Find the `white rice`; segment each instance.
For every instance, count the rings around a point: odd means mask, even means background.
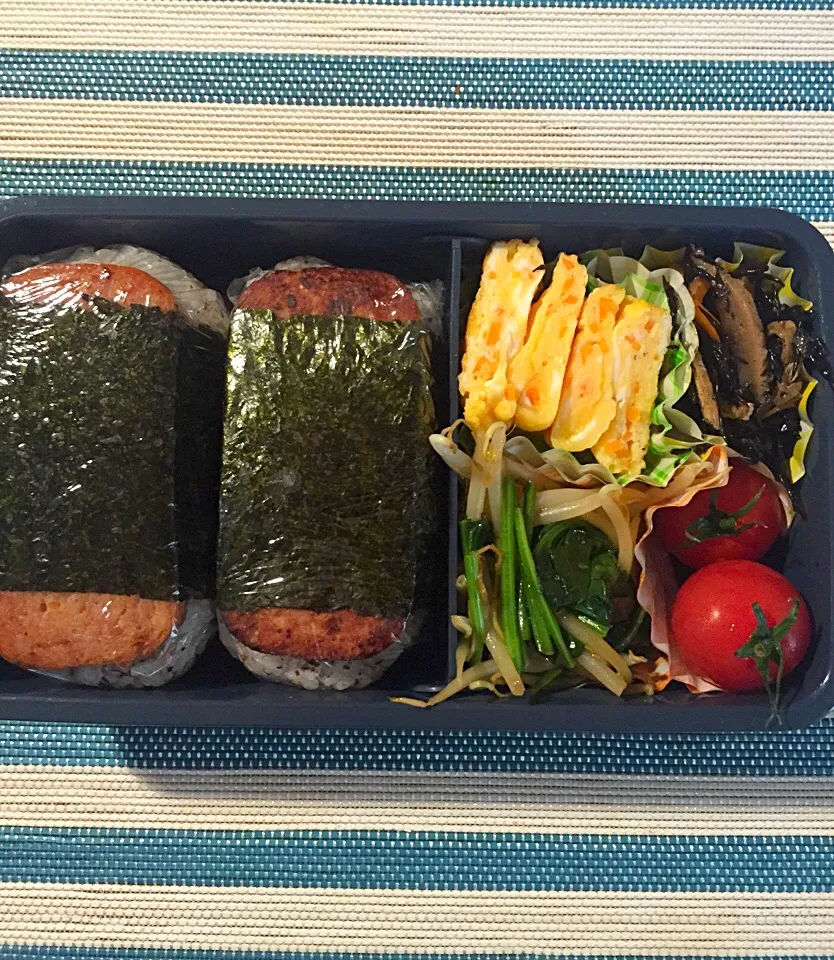
[[[303,255],[287,259],[274,264],[273,271],[284,270],[299,270],[331,267],[332,264],[322,259],[311,256],[303,256]]]
[[[219,636],[224,646],[250,672],[262,680],[290,685],[310,690],[329,689],[340,691],[363,688],[374,682],[387,671],[411,642],[412,632],[409,628],[401,637],[396,638],[388,648],[373,656],[362,660],[316,661],[294,657],[269,654],[252,649],[234,636],[225,625],[221,614],[218,618]]]
[[[428,333],[436,339],[442,338],[444,333],[443,316],[443,307],[444,285],[440,280],[428,282],[420,282],[406,285],[412,294],[418,309],[422,323]]]
[[[193,325],[207,327],[227,336],[229,326],[229,314],[220,294],[205,286],[192,275],[170,260],[155,252],[145,248],[124,244],[96,250],[92,247],[79,247],[65,259],[69,262],[110,264],[134,267],[147,273],[166,286],[174,296],[178,313]]]
[[[127,667],[116,664],[70,668],[54,671],[32,671],[42,675],[85,686],[119,688],[139,688],[160,687],[184,675],[194,664],[205,648],[208,640],[215,632],[215,618],[213,604],[207,600],[191,600],[187,605],[185,618],[180,626],[175,626],[167,639],[151,656],[137,661]]]

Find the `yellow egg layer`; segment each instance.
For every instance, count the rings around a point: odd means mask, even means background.
[[[598,441],[592,447],[593,456],[615,475],[630,477],[639,475],[643,468],[650,438],[650,417],[658,392],[658,380],[666,349],[671,338],[671,316],[666,310],[643,301],[627,297],[614,327],[612,374],[616,407],[615,415]]]
[[[548,441],[552,447],[572,451],[579,451],[591,448],[600,438],[616,414],[613,377],[613,334],[618,311],[625,297],[625,291],[617,285],[609,284],[598,287],[591,292],[584,304],[579,320],[578,329],[572,345],[557,415],[548,435]]]
[[[515,415],[518,396],[508,379],[508,366],[525,341],[532,302],[542,278],[543,257],[537,240],[527,242],[513,240],[493,244],[484,259],[480,285],[467,322],[465,351],[459,377],[459,391],[464,400],[464,418],[473,431],[482,431],[495,421],[510,422]]]
[[[529,432],[543,431],[551,425],[559,408],[565,374],[584,298],[587,281],[587,271],[575,256],[562,254],[557,261],[550,284],[532,309],[527,340],[509,364],[509,382],[512,393],[518,397],[515,421],[518,427]]]

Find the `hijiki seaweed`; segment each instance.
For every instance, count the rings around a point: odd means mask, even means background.
[[[800,404],[817,376],[834,386],[831,364],[823,342],[811,332],[814,321],[812,305],[793,294],[788,279],[769,271],[774,258],[743,256],[733,265],[708,258],[703,251],[690,245],[683,258],[683,275],[695,301],[699,346],[692,383],[681,407],[691,413],[704,430],[724,438],[730,447],[752,463],[763,462],[790,491],[800,507],[794,483],[799,478],[791,463],[802,429]],[[706,376],[698,376],[701,363]]]

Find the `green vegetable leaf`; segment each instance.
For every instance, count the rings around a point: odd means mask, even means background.
[[[460,523],[461,546],[463,553],[476,552],[493,542],[494,536],[492,525],[488,520],[472,520],[465,517]]]
[[[620,572],[616,555],[609,549],[594,556],[590,564],[586,598],[574,604],[573,609],[607,628],[612,618],[612,586],[619,580]]]
[[[635,604],[630,617],[614,625],[607,635],[606,640],[614,649],[623,654],[629,651],[639,656],[648,656],[655,652],[651,642],[651,619],[645,609],[638,604]]]
[[[613,621],[613,599],[630,583],[619,568],[615,547],[604,533],[585,521],[562,521],[544,527],[534,549],[535,560],[544,595],[553,610],[567,609],[586,617],[607,629]]]

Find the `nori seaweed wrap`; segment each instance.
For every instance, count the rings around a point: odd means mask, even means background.
[[[19,259],[8,264],[0,288],[0,502],[0,657],[23,667],[79,683],[122,687],[162,685],[188,670],[213,632],[217,505],[228,314],[219,295],[169,261],[149,251],[127,246],[98,251],[86,248],[35,261]]]
[[[233,655],[259,677],[303,686],[343,689],[368,685],[393,663],[420,625],[414,597],[430,518],[428,437],[433,426],[428,325],[439,320],[439,285],[405,286],[388,274],[294,262],[257,275],[238,292],[230,338],[221,494],[218,587],[221,639]]]

